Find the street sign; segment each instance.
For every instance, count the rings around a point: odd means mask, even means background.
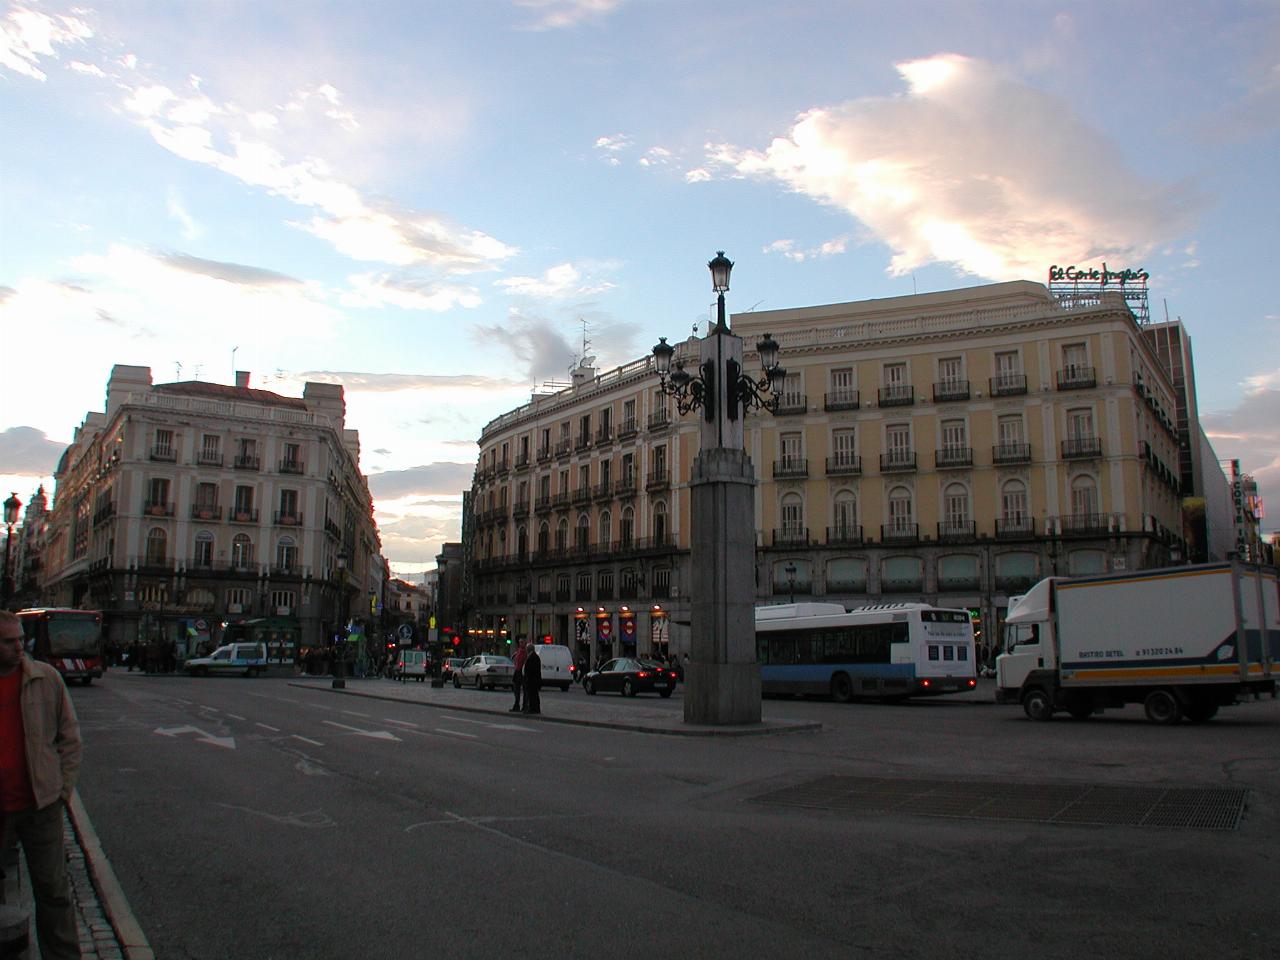
[[[400,639],[406,641],[412,640],[414,631],[412,625],[408,623],[404,623],[399,626],[397,633]]]

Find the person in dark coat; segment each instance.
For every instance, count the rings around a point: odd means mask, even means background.
[[[514,669],[512,679],[512,683],[514,695],[514,703],[508,712],[521,712],[522,708],[523,668],[526,661],[529,647],[523,638],[518,643],[514,658]]]
[[[540,714],[541,659],[538,654],[536,645],[530,643],[523,667],[523,687],[524,703],[523,712],[527,714]]]

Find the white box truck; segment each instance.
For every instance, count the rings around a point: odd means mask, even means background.
[[[1280,654],[1280,590],[1275,569],[1228,562],[1067,579],[1049,577],[1011,604],[1006,619],[1004,653],[997,658],[997,703],[1020,703],[1029,718],[1048,721],[1060,709],[1081,720],[1103,709],[1142,702],[1149,720],[1156,723],[1203,722],[1246,695],[1276,694],[1275,675]]]

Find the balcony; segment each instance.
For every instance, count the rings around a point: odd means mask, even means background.
[[[933,402],[949,402],[966,401],[970,399],[970,382],[966,380],[946,380],[933,383]]]
[[[670,486],[670,475],[669,470],[665,467],[656,467],[649,472],[646,481],[646,491],[652,491],[666,488]]]
[[[827,476],[856,476],[862,474],[861,457],[853,454],[838,454],[837,456],[826,458],[825,470]]]
[[[565,509],[571,504],[571,493],[568,491],[562,491],[553,495],[553,507],[556,509]]]
[[[534,503],[534,509],[535,513],[545,513],[550,511],[552,507],[552,499],[550,494],[536,496]]]
[[[602,425],[596,430],[595,437],[595,442],[596,446],[604,446],[612,443],[614,439],[612,427],[609,425]]]
[[[235,469],[256,471],[260,470],[261,462],[259,457],[243,455],[234,457],[233,465]]]
[[[574,489],[572,493],[572,504],[585,504],[590,502],[592,498],[592,487],[588,485]]]
[[[259,511],[256,509],[237,507],[228,512],[228,521],[234,523],[256,524],[259,520]]]
[[[223,457],[221,453],[217,451],[202,451],[197,454],[195,459],[196,465],[205,466],[222,467],[223,463]]]
[[[222,516],[222,509],[218,504],[196,503],[191,506],[191,519],[199,521],[216,522],[221,520]]]
[[[947,541],[951,542],[962,541],[970,541],[976,539],[976,527],[974,521],[953,521],[942,521],[937,524],[937,536],[939,541]]]
[[[904,543],[915,542],[919,540],[918,524],[902,522],[881,525],[881,540],[886,543]]]
[[[278,472],[282,474],[302,475],[305,471],[305,466],[303,462],[296,460],[287,459],[279,461]]]
[[[968,468],[973,466],[972,448],[967,446],[948,446],[935,450],[935,469],[945,469]]]
[[[805,527],[793,527],[788,526],[781,528],[775,528],[772,532],[772,545],[776,547],[805,547],[809,545],[809,530]]]
[[[624,441],[637,435],[638,431],[638,424],[634,417],[623,421],[618,430],[618,440]]]
[[[785,458],[773,461],[772,476],[776,479],[808,478],[808,464],[807,459],[799,458]]]
[[[1070,390],[1094,388],[1097,384],[1095,368],[1091,366],[1072,365],[1058,371],[1056,377],[1057,389],[1061,391]]]
[[[174,517],[174,506],[173,502],[148,500],[143,503],[143,511],[144,515],[154,517]]]
[[[651,432],[662,430],[670,426],[671,421],[671,417],[669,409],[661,409],[649,415],[647,419],[647,429]]]
[[[555,454],[557,458],[567,458],[572,450],[572,444],[570,440],[566,439],[557,442],[555,449]]]
[[[1035,519],[1030,517],[1016,517],[1007,519],[996,519],[995,524],[995,534],[997,539],[1020,539],[1031,538],[1035,536]]]
[[[863,533],[861,525],[853,524],[845,524],[826,528],[826,544],[831,545],[857,545],[863,543]]]
[[[1111,517],[1107,514],[1094,514],[1076,514],[1060,516],[1058,520],[1058,528],[1061,536],[1089,536],[1106,535],[1109,531]]]
[[[1061,441],[1062,459],[1088,459],[1101,457],[1102,453],[1101,441],[1100,437],[1076,437]]]
[[[879,388],[878,393],[878,403],[879,407],[903,406],[913,405],[915,401],[914,396],[914,388],[909,385],[896,385]]]
[[[150,458],[152,461],[165,462],[176,462],[176,454],[172,446],[154,446],[150,452]]]
[[[1022,395],[1028,392],[1026,375],[1018,373],[1002,373],[989,379],[989,388],[990,396],[995,397]]]
[[[637,485],[635,477],[630,475],[626,475],[618,479],[615,483],[614,494],[620,498],[627,498],[634,497],[636,493]]]
[[[774,411],[774,416],[801,415],[807,413],[807,395],[801,394],[781,394],[779,398],[778,406]]]
[[[841,390],[824,394],[824,410],[828,412],[859,409],[860,405],[859,390]]]
[[[917,470],[916,457],[915,451],[897,451],[880,455],[880,469],[881,473],[902,472],[911,472]]]
[[[528,469],[530,465],[530,459],[528,453],[517,454],[514,461],[514,469],[517,473]]]
[[[503,458],[497,462],[494,468],[495,475],[498,477],[506,477],[510,472],[510,458]]]
[[[590,434],[579,434],[574,443],[574,450],[579,452],[589,449],[592,445],[592,440]]]
[[[303,523],[303,514],[298,511],[294,510],[292,511],[276,511],[274,515],[274,524],[284,526],[301,526]]]
[[[536,456],[537,462],[541,463],[550,460],[552,455],[550,448],[546,447],[537,449]]]
[[[1031,462],[1031,447],[1029,443],[1003,443],[993,446],[992,451],[993,465],[1027,463]]]
[[[594,500],[602,501],[611,499],[613,485],[611,481],[605,480],[595,485],[592,490],[592,496]]]
[[[524,499],[515,501],[512,511],[513,518],[520,519],[528,516],[530,509],[530,503],[528,499]]]

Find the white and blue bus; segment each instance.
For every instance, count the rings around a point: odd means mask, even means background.
[[[966,610],[938,608],[918,603],[875,604],[848,610],[842,605],[833,603],[801,603],[756,607],[756,635],[763,695],[794,694],[828,695],[843,703],[856,698],[893,699],[966,691],[976,687],[976,655],[971,617]]]

